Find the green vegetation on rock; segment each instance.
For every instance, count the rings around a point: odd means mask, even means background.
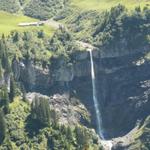
[[[45,0],[47,1],[39,0],[31,0],[26,6],[24,10],[25,11],[25,15],[26,15],[40,19],[47,19],[52,17],[62,10],[65,6],[67,1],[65,0]]]
[[[2,143],[6,136],[6,125],[3,111],[1,109],[0,112],[0,145]]]
[[[4,142],[1,144],[0,149],[4,150],[5,149],[9,149],[13,150],[20,149],[44,149],[42,150],[51,149],[61,149],[68,150],[73,149],[71,150],[81,149],[85,147],[91,147],[91,150],[99,150],[100,146],[96,143],[95,143],[94,139],[97,140],[96,137],[90,136],[92,135],[89,130],[81,126],[82,127],[76,127],[76,129],[68,127],[69,126],[59,125],[52,125],[48,127],[39,128],[39,124],[31,118],[29,117],[32,113],[30,105],[26,103],[21,101],[19,97],[16,97],[14,101],[10,105],[10,113],[8,113],[5,117],[6,122],[7,126],[7,134],[10,136],[6,136]],[[77,135],[79,134],[83,136],[81,137],[77,136],[76,138],[76,133]],[[80,142],[82,137],[82,141],[84,140],[85,142]],[[2,124],[0,124],[1,130],[2,128]],[[5,129],[1,131],[5,132]],[[85,138],[86,135],[90,135],[88,136]]]
[[[61,14],[63,19],[61,21],[67,24],[69,29],[73,32],[75,37],[80,40],[90,43],[98,47],[107,47],[108,50],[110,48],[108,47],[113,47],[117,49],[138,49],[144,46],[142,45],[148,46],[150,41],[149,39],[150,31],[149,24],[150,10],[147,6],[142,9],[141,7],[136,7],[131,13],[126,7],[122,5],[117,5],[119,6],[114,7],[109,11],[104,11],[103,13],[99,13],[95,11],[91,11],[83,12],[82,13],[78,15],[78,13],[72,9],[67,11],[68,15],[66,16],[65,17],[65,11],[63,17],[63,13]]]

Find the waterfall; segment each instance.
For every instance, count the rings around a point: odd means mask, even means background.
[[[94,65],[93,58],[92,49],[87,50],[90,52],[90,56],[91,68],[91,75],[92,81],[93,95],[94,106],[96,115],[97,129],[97,131],[99,135],[102,139],[104,139],[102,125],[101,113],[99,109],[99,106],[97,96],[96,86],[95,75]]]
[[[93,57],[92,50],[90,47],[88,50],[90,53],[91,70],[92,85],[93,91],[93,96],[94,106],[96,114],[97,130],[98,133],[102,140],[101,139],[101,143],[105,149],[106,150],[112,150],[113,144],[114,143],[110,140],[106,141],[108,140],[105,140],[103,133],[104,133],[102,126],[101,112],[100,112],[98,100],[97,96],[96,85],[95,73],[94,66]]]

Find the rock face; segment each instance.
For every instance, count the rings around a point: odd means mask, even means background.
[[[72,66],[63,66],[63,65],[56,71],[55,71],[54,75],[54,79],[55,81],[59,81],[68,82],[73,80],[73,70]]]
[[[147,56],[149,48],[145,48],[137,50],[123,52],[123,50],[111,50],[101,51],[103,50],[93,51],[95,67],[96,72],[97,90],[101,113],[102,113],[103,127],[106,133],[106,138],[118,137],[124,135],[130,131],[135,125],[138,120],[142,120],[150,114],[150,108],[149,110],[150,102],[150,62]],[[62,96],[57,95],[65,93],[66,91],[81,101],[91,113],[91,126],[96,128],[95,119],[95,111],[93,106],[92,93],[92,86],[90,72],[90,61],[88,52],[81,52],[76,52],[71,56],[71,61],[67,64],[63,58],[59,58],[53,61],[54,65],[50,66],[49,70],[45,70],[38,66],[34,65],[32,61],[27,64],[23,63],[16,63],[20,69],[15,69],[20,71],[20,73],[15,73],[19,81],[23,82],[30,91],[43,91],[49,95],[56,94],[58,102],[56,105],[53,101],[53,106],[57,109],[57,105],[63,106],[61,109],[66,109],[63,112],[67,111],[68,112],[76,108],[69,105],[67,100]],[[54,97],[50,100],[52,101],[56,98]],[[67,122],[62,119],[61,122]],[[72,114],[70,115],[74,116],[77,114]],[[68,115],[65,112],[64,115]],[[63,99],[65,101],[60,101]]]
[[[60,124],[73,125],[80,123],[87,124],[90,120],[89,112],[87,110],[83,104],[77,99],[73,97],[71,97],[67,94],[61,94],[63,95],[57,94],[56,94],[52,96],[48,97],[50,96],[42,95],[43,94],[32,92],[34,93],[27,93],[27,98],[31,104],[32,101],[35,97],[36,96],[40,98],[48,99],[49,100],[50,108],[55,110],[55,111],[57,115],[58,121]]]
[[[127,133],[134,128],[138,120],[144,119],[150,112],[149,108],[150,104],[150,90],[149,86],[150,82],[150,73],[149,69],[150,65],[149,61],[146,57],[149,52],[143,50],[142,53],[139,49],[138,51],[129,52],[124,54],[121,53],[119,57],[119,52],[112,57],[107,56],[107,53],[104,55],[98,58],[94,57],[95,62],[95,66],[97,73],[96,75],[97,79],[97,91],[103,119],[103,127],[106,133],[105,138],[111,138],[125,135]],[[91,81],[90,76],[88,71],[85,73],[83,72],[83,74],[75,77],[71,84],[72,89],[75,91],[79,98],[86,106],[90,110],[91,114],[95,113],[93,109],[92,92]],[[92,116],[92,122],[94,127],[95,118],[96,117]],[[80,69],[83,64],[78,66],[81,66],[77,67],[81,72],[85,69]],[[89,63],[88,58],[85,62],[87,64]],[[91,70],[87,69],[85,70]]]
[[[37,65],[36,66],[32,60],[31,60],[27,62],[23,61],[20,61],[14,60],[12,66],[13,70],[16,80],[22,82],[27,90],[28,91],[40,91],[44,93],[45,92],[50,88],[52,84],[51,77],[51,76],[48,69],[44,69],[41,67]]]
[[[111,138],[125,135],[128,132],[134,127],[137,121],[142,119],[146,117],[150,112],[149,108],[150,104],[150,90],[149,86],[150,82],[150,72],[148,68],[150,67],[149,60],[146,59],[147,52],[139,53],[140,52],[128,53],[128,55],[114,57],[112,58],[98,58],[100,59],[95,58],[95,67],[97,71],[97,91],[100,105],[100,109],[102,114],[103,123],[103,127],[106,133],[105,138]],[[91,112],[91,114],[94,114],[92,98],[91,80],[89,75],[81,77],[75,78],[72,82],[72,87],[83,102]],[[92,117],[92,121],[93,123],[96,117]]]
[[[0,79],[0,89],[2,86],[6,86],[9,92],[10,90],[10,73],[8,73],[4,72],[3,74],[2,72],[2,75]]]

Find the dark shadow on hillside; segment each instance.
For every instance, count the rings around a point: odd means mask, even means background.
[[[25,131],[27,132],[29,137],[32,138],[38,134],[39,134],[39,130],[43,128],[43,125],[37,120],[31,118],[31,115],[29,115],[26,120],[27,123],[25,127]]]

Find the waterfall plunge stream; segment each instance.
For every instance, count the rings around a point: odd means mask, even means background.
[[[93,93],[93,98],[95,111],[96,115],[97,131],[102,140],[102,142],[100,142],[104,145],[102,146],[106,146],[106,149],[111,150],[113,145],[112,142],[113,141],[106,141],[103,134],[104,133],[103,130],[102,125],[101,112],[100,112],[98,100],[97,95],[96,86],[95,71],[94,67],[93,56],[92,49],[88,49],[88,50],[90,54],[91,70],[92,85]]]
[[[92,81],[93,95],[94,106],[96,115],[97,129],[97,131],[99,135],[102,139],[104,139],[102,127],[101,113],[100,113],[98,101],[97,96],[96,88],[95,75],[94,65],[93,58],[92,50],[90,48],[89,50],[90,54],[91,68],[91,75]]]

